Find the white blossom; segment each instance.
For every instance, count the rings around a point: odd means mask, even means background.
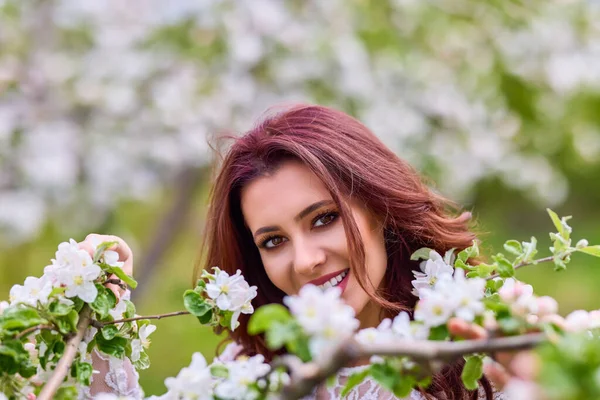
[[[429,329],[426,325],[419,323],[410,321],[410,317],[406,311],[401,312],[393,319],[392,323],[391,328],[395,336],[399,338],[413,340],[426,340],[429,335]]]
[[[415,310],[415,320],[420,321],[427,326],[432,327],[441,325],[446,323],[450,317],[455,316],[467,321],[473,321],[475,316],[483,314],[485,308],[482,302],[485,292],[485,280],[478,278],[473,278],[467,279],[463,269],[456,269],[453,276],[446,275],[442,275],[432,288],[424,288],[419,291],[420,299],[417,304]]]
[[[51,283],[44,275],[40,278],[30,276],[25,279],[24,285],[15,285],[11,288],[9,296],[11,304],[12,305],[19,303],[27,304],[33,306],[37,306],[38,302],[45,305],[48,301],[48,298],[53,288]]]
[[[288,296],[284,298],[284,302],[289,308],[292,314],[308,334],[320,336],[326,338],[336,339],[349,337],[355,330],[359,324],[354,315],[354,310],[340,299],[341,290],[337,287],[329,288],[323,291],[316,286],[309,284],[302,287],[297,296]]]
[[[414,288],[413,293],[415,296],[419,296],[419,292],[421,289],[434,287],[437,281],[447,277],[451,277],[454,271],[454,268],[446,263],[440,254],[432,250],[429,255],[429,259],[420,263],[420,268],[422,272],[412,271],[416,279],[411,282]]]
[[[250,287],[241,274],[241,270],[237,270],[236,274],[231,276],[226,272],[215,268],[214,276],[210,275],[209,282],[206,286],[206,292],[211,299],[215,300],[217,307],[222,310],[234,312],[247,314],[253,312],[250,302],[257,294],[257,288],[254,286]]]
[[[224,363],[225,366],[228,370],[228,377],[216,385],[214,393],[221,398],[232,399],[246,399],[250,400],[256,398],[256,393],[252,390],[250,390],[249,385],[257,381],[261,377],[265,376],[270,370],[270,366],[264,362],[264,358],[261,354],[248,358],[244,358]]]
[[[0,317],[3,314],[6,309],[10,306],[9,302],[5,301],[0,301]]]
[[[577,332],[586,330],[590,328],[590,316],[588,311],[582,310],[576,310],[568,314],[565,318],[565,326],[566,330],[573,332]]]
[[[142,350],[149,348],[151,340],[147,337],[156,330],[156,326],[151,324],[146,324],[141,327],[139,331],[139,339],[133,339],[131,343],[132,350],[131,359],[133,361],[139,361]]]
[[[420,291],[421,297],[417,304],[414,314],[415,320],[423,322],[427,326],[433,327],[445,324],[452,315],[457,305],[457,299],[452,297],[449,298],[440,292],[437,292],[431,289],[423,289]]]
[[[175,378],[170,377],[165,380],[165,384],[168,389],[168,393],[161,398],[184,400],[212,400],[212,378],[208,367],[204,358],[201,353],[194,353],[192,356],[192,362],[189,366],[182,369]]]

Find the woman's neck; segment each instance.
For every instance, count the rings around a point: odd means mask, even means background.
[[[374,301],[369,301],[357,316],[357,318],[360,323],[360,329],[364,329],[378,326],[384,318],[383,313],[382,307]]]

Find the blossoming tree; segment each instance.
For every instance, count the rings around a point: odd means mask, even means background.
[[[414,293],[418,298],[413,321],[406,312],[382,321],[378,327],[360,330],[352,308],[341,300],[339,288],[305,285],[297,295],[285,297],[284,305],[272,304],[254,310],[251,303],[257,293],[238,272],[232,276],[217,268],[203,273],[196,286],[182,294],[186,311],[150,316],[136,316],[134,304],[125,296],[117,303],[114,293],[104,286],[109,283],[136,288],[136,282],[123,272],[112,242],[94,243],[93,256],[72,240],[60,244],[53,260],[40,278],[30,277],[10,290],[10,302],[0,304],[0,387],[5,398],[73,398],[90,383],[93,372],[90,355],[94,350],[118,359],[128,357],[138,369],[148,368],[149,336],[155,329],[150,320],[192,313],[202,324],[234,330],[241,314],[252,314],[248,328],[250,334],[264,334],[268,346],[273,350],[286,349],[285,354],[267,364],[261,355],[228,360],[216,358],[210,365],[200,353],[193,354],[191,363],[175,377],[166,379],[167,393],[153,399],[300,399],[349,362],[370,357],[370,364],[349,377],[340,395],[345,396],[369,376],[398,397],[406,396],[415,388],[426,388],[431,382],[430,377],[446,363],[461,357],[467,359],[461,377],[467,389],[476,389],[486,354],[536,347],[541,366],[536,382],[513,378],[504,389],[511,399],[569,399],[596,398],[600,393],[597,371],[600,366],[600,311],[576,311],[563,318],[557,314],[557,303],[553,298],[536,296],[532,287],[514,278],[515,269],[550,261],[558,269],[564,269],[574,252],[600,257],[600,245],[591,245],[583,238],[573,245],[567,217],[559,218],[553,211],[547,210],[557,231],[549,234],[552,240],[549,257],[537,258],[537,241],[533,236],[528,243],[509,239],[504,246],[506,252],[493,255],[491,263],[469,263],[479,255],[478,243],[458,253],[452,250],[443,255],[425,247],[414,253],[411,259],[422,261],[413,281]],[[477,325],[490,332],[488,340],[462,340],[449,334],[448,324],[454,317]],[[114,399],[115,395],[101,394],[97,399]]]
[[[566,168],[554,161],[563,154],[585,165],[597,165],[600,149],[597,115],[600,82],[599,9],[596,1],[475,2],[464,0],[301,1],[258,0],[250,3],[231,0],[181,0],[174,3],[152,0],[90,2],[1,0],[0,5],[0,232],[2,242],[21,242],[34,236],[47,215],[70,215],[69,223],[90,228],[102,221],[122,198],[146,199],[150,191],[173,177],[181,168],[194,168],[209,163],[207,138],[224,130],[244,130],[267,107],[287,101],[305,101],[337,106],[357,116],[412,164],[433,176],[447,195],[464,201],[475,183],[493,175],[544,204],[559,204],[567,194]]]

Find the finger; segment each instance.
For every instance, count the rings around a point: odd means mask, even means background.
[[[496,389],[501,391],[511,378],[511,375],[507,372],[505,368],[499,364],[495,362],[490,358],[485,358],[483,370],[486,377],[491,380]]]
[[[533,352],[529,351],[521,351],[514,356],[510,363],[510,370],[514,375],[523,380],[527,381],[531,381],[535,380],[538,374],[540,367],[540,362],[538,357]]]
[[[87,241],[83,241],[85,242],[80,242],[78,243],[78,247],[83,250],[84,250],[89,253],[92,258],[94,257],[94,249],[93,245],[89,242]]]
[[[118,284],[108,283],[104,285],[115,294],[118,303],[120,300],[125,291],[125,289],[121,288]],[[114,279],[118,280],[119,279],[116,275],[112,274],[109,278],[110,279]]]
[[[452,335],[461,337],[466,339],[475,340],[480,339],[484,339],[488,337],[487,331],[483,327],[473,324],[467,322],[459,318],[451,318],[448,323],[448,327],[449,331]]]

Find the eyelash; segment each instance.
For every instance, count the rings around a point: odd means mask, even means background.
[[[329,225],[334,222],[339,217],[339,213],[336,211],[325,211],[315,217],[312,221],[312,227],[318,221],[323,218],[330,216],[334,218],[329,222],[319,226],[315,228],[323,227]],[[271,247],[266,246],[268,242],[276,238],[281,237],[278,235],[269,235],[260,242],[259,247],[266,250],[271,250],[278,247],[278,245]]]

